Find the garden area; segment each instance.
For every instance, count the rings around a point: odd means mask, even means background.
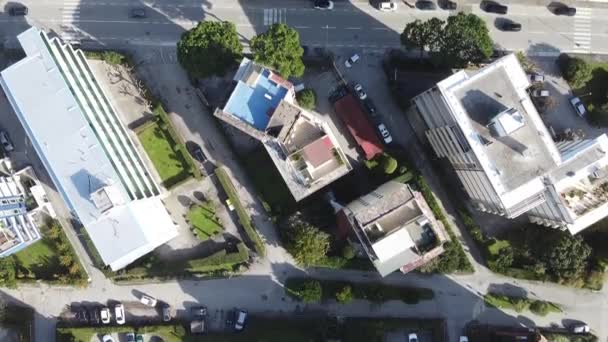
[[[250,257],[248,248],[241,242],[234,244],[228,244],[221,249],[211,255],[192,258],[181,260],[165,261],[158,258],[155,254],[151,253],[139,259],[125,268],[116,272],[112,272],[108,275],[115,281],[134,281],[148,279],[157,279],[162,280],[178,278],[222,276],[227,276],[240,273],[247,266]]]
[[[329,300],[335,300],[339,303],[346,304],[355,299],[368,300],[376,303],[380,303],[392,300],[396,300],[401,301],[407,304],[416,304],[421,301],[426,300],[431,300],[435,297],[432,290],[425,288],[399,287],[386,285],[379,283],[353,283],[345,281],[319,280],[311,278],[288,278],[284,285],[285,293],[291,297],[306,303],[316,303]]]
[[[214,202],[208,200],[199,205],[197,204],[191,206],[187,214],[187,219],[191,225],[193,233],[202,241],[204,241],[220,234],[224,230],[219,219],[216,215]]]
[[[13,255],[0,259],[0,286],[15,287],[18,282],[31,282],[40,280],[56,284],[75,285],[82,286],[86,285],[88,277],[81,264],[71,244],[67,238],[59,222],[51,219],[46,226],[41,227],[42,239]]]
[[[467,210],[461,210],[460,215],[466,228],[484,256],[488,266],[492,271],[512,277],[531,280],[550,281],[574,287],[598,290],[602,288],[606,264],[605,257],[600,253],[603,248],[592,248],[581,235],[572,236],[568,233],[530,223],[510,228],[507,234],[493,238],[485,235]]]
[[[148,325],[137,327],[108,327],[80,327],[76,328],[58,327],[56,330],[56,342],[88,342],[92,341],[94,336],[102,337],[105,334],[110,334],[115,333],[123,336],[127,333],[134,333],[146,335],[152,342],[152,336],[156,336],[157,339],[167,342],[180,342],[199,341],[196,337],[188,334],[183,326],[179,325]]]
[[[502,309],[508,309],[513,310],[519,313],[525,311],[529,311],[540,316],[545,316],[552,312],[561,314],[562,310],[559,304],[546,301],[500,295],[498,294],[489,293],[484,296],[484,301],[487,306]]]
[[[246,329],[238,334],[230,333],[210,333],[205,336],[205,341],[216,342],[246,342],[281,341],[298,342],[321,341],[376,342],[384,342],[386,333],[399,331],[410,332],[426,332],[432,337],[428,341],[436,342],[444,341],[445,334],[443,321],[435,319],[370,318],[372,317],[354,318],[347,317],[339,319],[327,317],[302,317],[296,318],[274,317],[264,317],[251,315]]]
[[[574,95],[579,96],[588,111],[588,117],[591,123],[604,127],[608,126],[608,62],[601,62],[591,61],[578,57],[573,57],[566,54],[561,54],[558,59],[558,64],[563,76],[569,84],[572,89]]]

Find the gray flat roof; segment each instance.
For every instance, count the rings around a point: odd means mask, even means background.
[[[540,131],[534,123],[522,102],[530,99],[522,99],[513,85],[505,68],[500,67],[484,73],[478,77],[474,77],[454,91],[454,95],[458,98],[470,118],[474,131],[490,143],[484,147],[489,160],[500,173],[499,177],[506,190],[513,190],[554,168],[556,164],[540,135]],[[509,108],[515,108],[524,118],[524,126],[505,137],[494,137],[486,126],[494,116]]]

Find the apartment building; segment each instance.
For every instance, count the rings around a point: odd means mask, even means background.
[[[352,231],[357,238],[350,241],[360,247],[372,262],[381,276],[385,276],[397,270],[406,273],[428,262],[439,255],[444,251],[442,245],[447,239],[447,234],[441,222],[437,221],[421,193],[412,190],[408,185],[394,181],[389,181],[371,192],[362,196],[342,208],[337,214],[337,220],[338,230],[347,234]]]
[[[95,78],[82,51],[78,50],[56,38],[49,38],[45,32],[33,27],[17,36],[26,57],[2,71],[0,75],[0,84],[59,193],[71,211],[73,217],[82,223],[104,262],[113,270],[121,269],[177,235],[177,229],[160,198],[161,192],[144,163],[128,133],[107,96]]]
[[[449,161],[467,193],[472,205],[478,210],[512,219],[524,214],[528,215],[532,222],[556,228],[568,229],[573,235],[608,215],[608,211],[602,209],[604,197],[596,194],[606,183],[604,169],[608,160],[606,153],[608,148],[606,135],[586,140],[555,143],[533,104],[527,92],[531,84],[514,54],[502,58],[479,70],[460,70],[412,100],[427,128],[425,134],[436,155]]]
[[[295,103],[295,91],[293,85],[270,70],[244,57],[234,77],[235,87],[223,109],[218,108],[214,113],[215,116],[260,141],[270,156],[295,200],[299,201],[348,173],[352,168],[327,122],[316,113],[302,109]]]

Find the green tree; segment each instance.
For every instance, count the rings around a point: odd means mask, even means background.
[[[180,40],[177,44],[177,56],[180,63],[189,73],[196,77],[207,77],[213,75],[223,75],[242,55],[242,47],[234,24],[229,22],[225,22],[203,21],[191,30],[183,33]]]
[[[514,252],[512,246],[506,246],[508,247],[501,248],[498,253],[495,259],[490,261],[489,264],[494,271],[501,273],[505,273],[512,264],[514,260]]]
[[[547,271],[563,279],[570,280],[576,278],[585,270],[588,265],[588,260],[592,250],[584,241],[581,236],[572,236],[567,233],[560,233],[558,237],[549,242],[544,248],[542,258],[547,267]]]
[[[396,159],[388,155],[385,155],[382,161],[382,166],[384,173],[389,175],[393,173],[394,173],[398,166],[398,163]]]
[[[439,41],[442,31],[442,27],[445,22],[437,18],[433,18],[423,22],[417,19],[414,21],[407,24],[400,36],[401,44],[408,49],[420,49],[420,58],[422,58],[425,50],[432,52],[437,50]]]
[[[352,287],[348,285],[346,285],[341,289],[336,292],[335,297],[338,302],[344,304],[351,302],[353,300],[353,296]]]
[[[298,294],[301,300],[307,303],[318,302],[322,299],[322,287],[319,281],[315,280],[306,280],[302,285],[298,292]]]
[[[0,297],[0,322],[5,322],[8,317],[8,307],[7,303],[5,299]]]
[[[296,94],[296,98],[299,105],[303,108],[310,110],[314,109],[316,105],[316,96],[314,90],[308,88],[301,91]]]
[[[299,33],[293,29],[284,24],[274,24],[265,32],[254,37],[251,41],[251,48],[255,61],[278,71],[281,76],[285,78],[292,76],[299,77],[303,75],[305,67],[302,61],[303,50],[300,44]]]
[[[531,304],[529,308],[530,310],[531,311],[537,315],[542,316],[546,316],[551,310],[549,303],[548,303],[544,301],[536,300],[531,303]]]
[[[12,288],[16,287],[16,266],[14,258],[11,256],[7,256],[9,257],[0,258],[0,286]]]
[[[102,55],[102,60],[109,64],[114,66],[119,65],[123,63],[124,56],[114,51],[104,51]]]
[[[570,83],[573,88],[582,88],[592,77],[592,73],[593,69],[587,62],[582,59],[578,57],[572,57],[565,54],[561,54],[558,59],[558,64],[563,75],[566,80]]]
[[[440,63],[452,67],[462,67],[471,62],[476,63],[488,58],[492,55],[493,47],[492,39],[490,38],[488,29],[484,20],[473,14],[466,14],[461,12],[454,16],[450,16],[442,31],[437,55]]]
[[[344,247],[342,250],[342,255],[345,259],[350,260],[351,260],[356,256],[356,252],[354,248],[354,247],[349,244],[345,246]]]
[[[303,220],[301,213],[297,212],[288,219],[286,225],[286,248],[291,253],[298,264],[305,266],[313,265],[323,258],[325,258],[330,246],[330,235],[321,231],[316,227]]]

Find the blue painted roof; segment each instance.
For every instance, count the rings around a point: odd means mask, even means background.
[[[288,90],[269,79],[271,74],[269,70],[264,69],[253,88],[240,80],[230,97],[224,109],[224,111],[237,117],[241,120],[248,123],[261,131],[265,130],[272,114],[280,102],[286,95]]]

